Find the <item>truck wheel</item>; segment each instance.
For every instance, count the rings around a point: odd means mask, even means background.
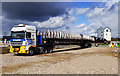
[[[37,53],[40,54],[41,53],[40,50],[37,50]]]
[[[81,45],[81,48],[85,48],[85,45]]]
[[[50,48],[49,53],[53,53],[53,49],[51,49]]]
[[[31,48],[29,51],[29,55],[31,56],[35,53],[34,52]]]
[[[88,43],[88,47],[91,47],[93,45],[89,44]]]
[[[96,43],[95,42],[95,46],[98,47],[100,45]]]
[[[43,51],[43,55],[44,54],[48,53],[47,49],[44,49]]]

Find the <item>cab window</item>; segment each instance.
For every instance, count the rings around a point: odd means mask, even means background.
[[[31,38],[31,33],[29,32],[26,33],[26,38]]]

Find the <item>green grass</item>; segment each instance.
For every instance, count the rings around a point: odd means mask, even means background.
[[[108,44],[98,44],[101,45],[110,45]]]

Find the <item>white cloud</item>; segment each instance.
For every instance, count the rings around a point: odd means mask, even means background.
[[[50,17],[50,19],[46,21],[42,22],[38,22],[38,23],[37,27],[42,28],[43,27],[50,28],[54,28],[68,25],[75,21],[76,18],[75,17],[63,15],[63,16]]]
[[[79,25],[72,29],[75,29],[71,31],[74,31],[72,32],[83,34],[84,35],[97,36],[97,29],[100,27],[106,28],[107,27],[111,28],[112,32],[112,37],[117,37],[118,33],[118,7],[117,7],[115,2],[111,3],[112,2],[108,2],[108,4],[107,2],[104,8],[103,7],[101,8],[96,7],[93,9],[88,9],[90,10],[85,13],[87,13],[86,17],[87,15],[88,20],[90,23],[90,24],[86,26],[86,25],[82,28],[76,29],[76,27],[82,27],[82,25]]]
[[[105,6],[106,6],[105,10],[109,10],[112,6],[113,5],[117,2],[107,2]]]
[[[102,13],[104,8],[97,8],[96,6],[96,8],[90,11],[87,15],[88,18],[99,15]]]
[[[73,8],[67,11],[69,15],[73,15],[74,13],[78,15],[86,13],[89,9],[90,8]]]
[[[2,17],[2,29],[1,27],[2,31],[1,29],[2,32],[0,33],[2,36],[3,32],[7,32],[7,35],[10,36],[10,33],[12,32],[10,32],[12,28],[13,27],[18,24],[20,23],[23,24],[21,23],[26,24],[30,24],[31,26],[33,22],[22,20],[16,20],[8,19],[3,16]]]
[[[0,16],[0,39],[2,36],[2,20],[3,16]]]
[[[78,28],[78,29],[83,27],[87,24],[83,23],[74,27],[77,28]]]
[[[42,22],[41,21],[38,25],[38,27],[42,28],[40,27],[47,27],[45,28],[50,27],[54,27],[61,26],[66,23],[64,22],[63,18],[64,20],[65,16],[60,16],[62,17],[56,16],[58,17],[50,17],[50,19],[46,21]]]
[[[90,33],[94,33],[95,31],[93,28],[90,32]]]
[[[0,33],[0,38],[2,35],[2,33]]]
[[[87,26],[82,29],[86,31],[88,28]]]
[[[88,8],[76,8],[77,12],[77,15],[85,13],[90,9]]]
[[[69,15],[73,15],[73,14],[75,10],[74,7],[73,9],[67,10],[67,11]]]
[[[2,16],[0,16],[0,20],[2,20]]]
[[[94,29],[96,29],[97,32],[97,30],[99,27],[103,27],[103,28],[107,27],[111,28],[112,32],[112,36],[115,37],[118,35],[118,7],[117,6],[113,8],[113,6],[115,3],[109,2],[108,3],[107,2],[105,6],[107,7],[103,8],[97,8],[97,7],[90,11],[87,15],[89,21],[91,24],[87,27],[90,29],[92,30],[90,30],[89,31],[90,34],[91,32],[95,33],[95,31],[91,31]],[[88,29],[83,28],[86,30]],[[109,8],[111,8],[112,6],[112,9]]]
[[[57,16],[55,17],[50,17],[47,21],[39,22],[37,21],[33,22],[29,22],[21,20],[13,20],[5,19],[4,23],[5,23],[4,25],[6,29],[6,30],[3,31],[7,31],[8,29],[9,28],[5,26],[11,25],[10,26],[16,23],[26,23],[37,26],[39,28],[45,27],[48,28],[58,28],[56,29],[59,30],[69,32],[70,32],[86,35],[96,36],[96,34],[97,28],[101,27],[105,28],[106,27],[110,27],[112,30],[112,36],[116,36],[118,33],[117,34],[118,29],[117,31],[118,25],[118,13],[117,15],[118,10],[117,5],[114,9],[113,7],[113,10],[108,10],[116,3],[112,3],[108,2],[105,6],[106,6],[105,8],[101,8],[95,7],[94,9],[86,8],[73,8],[67,11],[68,13],[68,15]],[[72,15],[76,14],[79,15],[84,13],[87,13],[86,17],[87,16],[90,23],[90,25],[86,25],[86,23],[83,23],[79,25],[75,26],[73,25],[75,24],[71,24],[75,21],[76,21],[76,17]],[[70,29],[65,29],[68,27]],[[61,27],[59,28],[56,27]]]
[[[97,29],[100,27],[106,28],[104,27],[110,27],[112,30],[112,35],[113,37],[117,36],[118,32],[117,34],[118,29],[117,31],[118,25],[118,13],[117,15],[118,9],[116,5],[113,9],[112,7],[112,10],[108,10],[116,3],[109,3],[111,2],[107,3],[106,4],[105,6],[107,7],[102,8],[104,7],[100,8],[96,7],[94,9],[84,8],[74,8],[68,11],[68,19],[66,19],[66,16],[61,16],[52,18],[45,22],[42,22],[42,24],[45,23],[43,24],[47,24],[46,26],[48,26],[48,25],[47,22],[49,22],[49,26],[51,26],[52,22],[54,23],[53,26],[55,27],[62,26],[63,23],[66,26],[59,29],[60,30],[67,31],[80,34],[87,35],[96,36]],[[85,13],[87,13],[87,15],[85,16],[87,16],[90,23],[90,25],[86,25],[85,23],[80,24],[80,25],[75,26],[72,24],[71,23],[75,21],[76,18],[73,16],[70,15],[74,15],[72,14],[76,13],[78,15]],[[68,26],[71,28],[67,30],[65,27]],[[57,25],[57,21],[58,19],[58,23]],[[52,21],[49,20],[54,20]]]

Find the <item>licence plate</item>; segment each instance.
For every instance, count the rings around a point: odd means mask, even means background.
[[[14,54],[18,54],[16,51]]]

